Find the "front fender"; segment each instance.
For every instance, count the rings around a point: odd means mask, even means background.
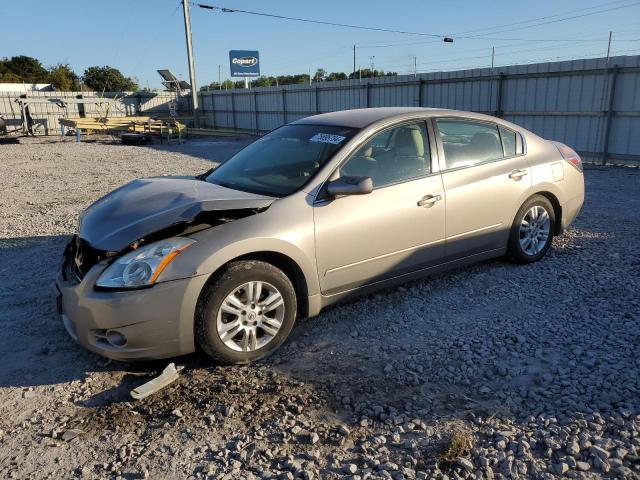
[[[227,263],[239,257],[255,253],[273,252],[286,256],[296,263],[302,272],[306,283],[307,291],[310,296],[319,293],[318,277],[316,272],[313,215],[312,207],[304,201],[304,193],[278,200],[266,211],[188,235],[197,242],[180,254],[162,273],[159,280],[164,281],[198,275],[211,275]]]

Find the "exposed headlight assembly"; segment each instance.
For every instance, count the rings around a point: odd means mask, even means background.
[[[139,288],[153,285],[162,271],[170,264],[177,255],[196,242],[192,239],[181,237],[175,237],[145,245],[122,256],[115,261],[101,274],[96,283],[97,287],[122,289],[133,288]]]

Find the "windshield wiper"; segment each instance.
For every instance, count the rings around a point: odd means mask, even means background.
[[[198,180],[206,181],[206,179],[217,167],[217,166],[211,168],[205,172],[201,174],[196,176],[195,178]]]

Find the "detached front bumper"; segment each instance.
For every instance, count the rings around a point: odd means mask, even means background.
[[[101,291],[94,288],[95,282],[105,266],[97,264],[81,280],[67,279],[61,272],[56,281],[58,311],[70,336],[84,347],[103,356],[117,360],[154,359],[166,358],[190,353],[195,350],[193,330],[197,300],[207,279],[207,275],[159,283],[150,288],[128,291]]]

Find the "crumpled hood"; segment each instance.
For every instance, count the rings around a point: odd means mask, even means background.
[[[174,225],[192,221],[199,213],[209,211],[266,208],[277,198],[263,196],[234,190],[190,177],[155,177],[135,180],[117,189],[98,200],[84,211],[80,217],[79,236],[96,249],[107,251],[119,251],[143,237]]]

